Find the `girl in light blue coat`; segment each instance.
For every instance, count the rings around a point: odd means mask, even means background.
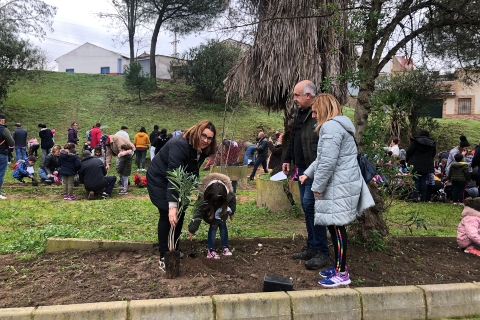
[[[317,158],[309,167],[299,179],[302,184],[307,179],[313,179],[312,190],[315,197],[315,225],[326,225],[331,235],[335,258],[335,264],[327,270],[319,271],[322,278],[317,282],[322,286],[330,288],[351,284],[346,264],[347,242],[347,235],[345,226],[356,219],[366,209],[374,205],[374,201],[362,176],[357,160],[357,147],[354,139],[355,129],[349,118],[342,115],[340,103],[331,94],[320,94],[315,99],[312,106],[312,111],[317,119],[317,126],[315,130],[320,133],[317,150]]]

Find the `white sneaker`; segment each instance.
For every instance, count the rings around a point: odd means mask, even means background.
[[[0,199],[5,200],[3,199],[8,199],[6,197],[1,194],[0,195]]]

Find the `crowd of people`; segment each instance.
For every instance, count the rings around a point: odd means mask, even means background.
[[[37,174],[46,184],[63,183],[64,200],[75,200],[74,187],[77,175],[91,200],[100,194],[104,199],[110,197],[118,178],[121,196],[127,193],[134,157],[138,173],[146,171],[146,185],[150,199],[159,212],[157,227],[160,269],[165,270],[165,256],[169,249],[169,233],[174,228],[173,240],[174,250],[181,251],[179,239],[184,221],[184,214],[179,214],[179,195],[169,179],[168,172],[180,168],[199,177],[199,169],[222,163],[229,165],[254,165],[249,180],[253,180],[260,165],[266,174],[276,167],[287,175],[298,177],[301,204],[305,217],[307,236],[304,248],[291,256],[296,260],[304,260],[306,269],[320,270],[318,284],[328,288],[351,284],[347,263],[348,236],[345,227],[359,217],[363,211],[375,204],[357,162],[357,148],[354,125],[348,117],[342,115],[340,103],[330,94],[317,94],[316,87],[310,80],[303,80],[294,87],[293,97],[296,107],[288,146],[283,145],[283,134],[278,131],[274,134],[276,141],[267,137],[263,129],[258,130],[255,144],[248,141],[241,143],[223,137],[217,146],[217,132],[214,124],[206,119],[185,130],[176,129],[170,134],[156,125],[149,135],[143,126],[135,135],[132,143],[126,125],[113,135],[102,134],[101,123],[96,123],[86,134],[87,141],[81,146],[77,123],[72,123],[69,129],[67,142],[63,147],[54,141],[54,133],[44,124],[38,124],[40,143],[34,138],[28,140],[28,133],[18,122],[12,135],[5,126],[5,116],[0,113],[0,188],[3,182],[9,148],[14,147],[17,161],[13,177],[21,182],[35,178],[34,165],[38,158],[37,150],[42,149],[42,164]],[[430,201],[433,186],[439,182],[442,190],[457,204],[464,202],[464,194],[473,179],[476,190],[473,195],[478,196],[479,174],[474,169],[480,165],[480,150],[470,150],[466,137],[461,136],[458,146],[447,152],[440,152],[438,162],[436,144],[427,130],[421,130],[410,141],[408,148],[401,148],[397,136],[392,139],[385,156],[376,163],[380,167],[386,164],[398,167],[398,174],[408,174],[408,167],[413,168],[414,185],[408,197],[416,201]],[[221,259],[215,244],[216,232],[220,230],[222,256],[231,256],[226,219],[233,219],[236,209],[236,198],[229,176],[213,172],[203,178],[199,188],[199,205],[195,207],[192,220],[188,225],[188,238],[193,238],[202,220],[210,225],[207,244],[207,259]],[[469,197],[465,202],[464,218],[458,231],[459,246],[471,253],[480,250],[478,235],[480,228],[480,205]],[[334,262],[330,267],[330,251],[327,239],[327,229],[333,246]],[[111,163],[115,157],[116,175],[108,176]],[[373,183],[388,183],[379,172]],[[145,166],[147,151],[150,147],[151,160],[147,170]],[[246,153],[242,161],[238,161],[242,145]],[[476,235],[470,221],[475,221]],[[82,146],[81,157],[76,149]]]

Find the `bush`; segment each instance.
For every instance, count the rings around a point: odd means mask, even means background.
[[[149,95],[155,90],[156,86],[156,80],[150,77],[149,73],[144,73],[141,66],[139,62],[134,61],[130,63],[130,65],[125,67],[125,78],[124,87],[126,91],[132,95],[138,95],[139,101],[141,104],[141,95]]]
[[[202,96],[205,100],[213,101],[223,89],[223,82],[228,72],[235,64],[239,58],[241,52],[240,48],[213,40],[209,40],[207,43],[191,49],[182,55],[182,59],[172,61],[171,68],[175,70],[174,77],[185,78],[186,84],[194,86],[196,92]]]

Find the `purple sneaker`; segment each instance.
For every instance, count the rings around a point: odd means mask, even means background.
[[[348,271],[345,271],[343,275],[339,272],[335,272],[335,274],[331,276],[324,279],[319,280],[318,283],[319,284],[326,288],[334,288],[336,287],[349,285],[351,282]]]
[[[64,200],[70,200],[69,197],[69,195],[65,194],[63,197]]]

